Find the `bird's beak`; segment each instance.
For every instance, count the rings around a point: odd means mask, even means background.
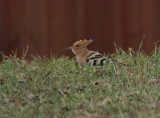
[[[63,51],[68,50],[74,48],[72,46],[67,48],[66,48],[61,51]]]

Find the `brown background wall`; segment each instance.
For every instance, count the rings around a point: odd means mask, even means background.
[[[139,45],[144,35],[143,50],[147,53],[151,52],[154,48],[154,42],[160,40],[160,0],[0,0],[0,50],[9,55],[13,49],[13,51],[17,50],[19,55],[21,55],[23,48],[29,45],[29,54],[40,55],[48,55],[52,52],[53,54],[62,55],[58,52],[62,49],[72,45],[72,43],[78,40],[85,38],[90,38],[94,37],[96,39],[93,44],[89,46],[90,49],[95,50],[99,50],[99,52],[114,52],[115,48],[114,46],[114,42],[120,47],[126,51],[131,46],[134,50],[138,50]],[[72,54],[69,52],[65,54]]]

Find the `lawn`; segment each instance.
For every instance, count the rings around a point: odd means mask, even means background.
[[[108,56],[120,62],[128,64],[130,66],[125,66],[115,62],[115,64],[118,74],[117,78],[114,75],[113,64],[107,63],[101,68],[87,65],[83,68],[80,68],[76,63],[74,58],[70,59],[64,56],[60,58],[55,58],[53,55],[51,58],[34,56],[32,61],[27,61],[24,56],[20,58],[16,57],[16,54],[8,57],[3,55],[3,60],[0,64],[0,117],[32,118],[34,117],[38,118],[61,117],[69,118],[73,117],[82,118],[109,118],[107,117],[116,118],[125,118],[129,117],[138,118],[156,118],[160,117],[160,49],[155,48],[155,50],[149,57],[139,51],[135,52],[131,49],[126,52],[120,49],[116,49],[116,53],[107,55]]]

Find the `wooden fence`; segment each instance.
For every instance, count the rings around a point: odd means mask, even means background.
[[[115,43],[120,47],[125,50],[127,50],[129,46],[135,50],[138,50],[139,45],[143,38],[143,49],[146,53],[150,53],[154,48],[154,43],[160,39],[160,0],[0,0],[0,50],[9,55],[13,49],[13,51],[17,50],[19,56],[22,54],[22,51],[28,44],[29,48],[28,54],[37,55],[48,55],[52,53],[56,55],[63,55],[59,51],[62,49],[72,45],[72,43],[78,40],[86,38],[90,38],[94,37],[96,39],[93,44],[88,47],[93,50],[99,50],[99,52],[113,53],[115,49],[114,44]],[[72,53],[68,52],[67,55]]]

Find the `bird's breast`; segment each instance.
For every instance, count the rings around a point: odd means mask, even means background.
[[[83,67],[84,66],[86,62],[86,58],[82,57],[76,57],[76,60],[79,65]]]

